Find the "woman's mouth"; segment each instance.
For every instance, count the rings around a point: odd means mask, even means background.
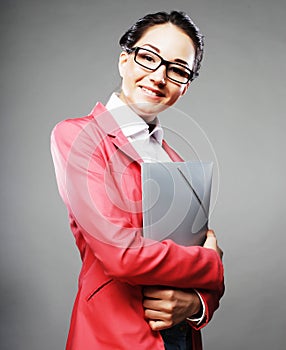
[[[159,90],[144,86],[140,86],[143,92],[148,95],[152,97],[164,97],[165,95]]]

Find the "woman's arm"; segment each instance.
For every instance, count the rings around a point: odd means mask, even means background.
[[[186,319],[187,319],[192,327],[198,330],[205,326],[211,319],[215,310],[218,308],[220,299],[224,292],[224,285],[219,292],[209,292],[204,290],[182,289],[158,286],[148,286],[143,289],[143,297],[144,295],[143,305],[145,309],[145,316],[149,321],[150,327],[154,330],[160,330],[171,327]],[[213,231],[208,231],[206,241],[204,246],[216,250],[222,259],[223,252],[218,245],[215,235]]]

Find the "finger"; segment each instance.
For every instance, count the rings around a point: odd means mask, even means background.
[[[145,299],[143,302],[143,306],[146,310],[147,309],[158,311],[159,311],[170,314],[173,313],[176,305],[177,304],[171,301],[165,300]]]
[[[172,326],[172,324],[167,323],[163,321],[159,320],[158,321],[150,320],[149,323],[150,326],[153,331],[159,331],[165,329],[166,329]]]
[[[217,245],[217,240],[213,230],[209,230],[207,231],[207,235],[204,245],[204,247],[208,247],[214,249]]]
[[[152,309],[145,309],[144,314],[145,314],[145,318],[156,321],[160,320],[166,322],[170,322],[172,318],[173,317],[169,314],[161,311],[157,311]]]
[[[203,246],[205,248],[209,248],[211,249],[216,250],[217,246],[217,242],[215,237],[208,237],[205,242]]]
[[[216,237],[215,232],[213,230],[209,229],[207,232],[206,236],[208,237],[206,238],[211,237]]]
[[[143,307],[147,309],[160,310],[162,309],[163,305],[163,304],[162,300],[152,299],[144,299],[143,302]]]
[[[142,291],[144,296],[146,297],[153,298],[154,298],[154,294],[155,295],[158,293],[159,289],[158,287],[148,286],[149,287],[144,287]]]
[[[148,298],[159,299],[171,299],[173,294],[174,294],[174,291],[169,289],[170,288],[154,287],[148,287],[143,289],[143,295]]]

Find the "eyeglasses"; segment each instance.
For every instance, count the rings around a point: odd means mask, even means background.
[[[194,72],[187,67],[182,64],[168,61],[164,60],[161,56],[151,50],[145,48],[139,47],[133,47],[135,48],[125,50],[130,53],[134,52],[134,61],[139,65],[147,69],[152,71],[156,71],[160,66],[165,65],[166,67],[166,76],[171,80],[178,83],[182,84],[186,84],[193,79]]]

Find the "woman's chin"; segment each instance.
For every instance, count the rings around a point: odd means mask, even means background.
[[[135,112],[137,114],[144,119],[148,118],[148,119],[156,117],[159,113],[165,110],[169,106],[159,103],[158,103],[147,101],[141,101],[131,105],[130,106]]]

